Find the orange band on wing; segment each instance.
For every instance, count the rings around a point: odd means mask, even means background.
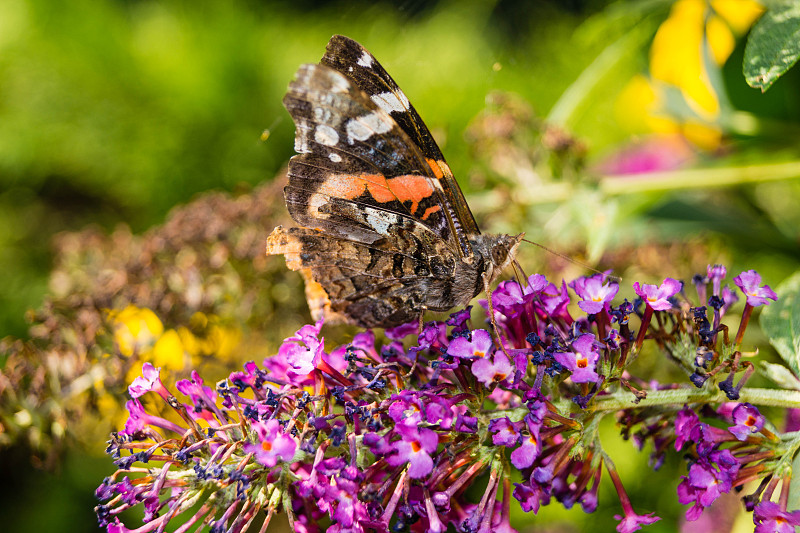
[[[437,179],[441,180],[446,176],[452,179],[453,175],[451,170],[445,161],[441,160],[436,160],[429,158],[425,158]]]
[[[426,176],[416,175],[403,175],[387,179],[386,177],[380,174],[367,174],[353,175],[337,174],[329,177],[317,191],[328,196],[352,200],[357,198],[367,191],[377,203],[387,203],[392,201],[407,202],[413,202],[410,208],[411,214],[415,213],[420,202],[433,194],[434,190]]]
[[[428,207],[425,212],[420,219],[424,220],[428,220],[426,219],[433,213],[437,212],[441,210],[441,206],[440,205],[436,205],[434,206]]]

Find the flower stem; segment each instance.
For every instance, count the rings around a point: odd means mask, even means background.
[[[646,398],[642,399],[636,405],[634,395],[627,391],[619,391],[609,395],[596,398],[594,406],[595,411],[615,411],[633,407],[664,406],[669,405],[680,406],[690,403],[719,403],[728,401],[724,393],[720,391],[708,391],[694,388],[659,390],[658,391],[648,390]],[[800,391],[781,390],[777,389],[745,388],[740,391],[740,401],[760,405],[789,408],[800,408]]]
[[[740,344],[743,337],[745,331],[748,325],[753,310],[753,306],[746,303],[737,333],[734,342],[734,346],[738,347]]]
[[[650,305],[646,303],[645,313],[642,319],[639,332],[635,341],[634,351],[638,353],[638,352],[641,347],[643,342],[653,314],[653,309]]]

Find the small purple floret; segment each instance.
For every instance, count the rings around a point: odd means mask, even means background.
[[[639,282],[635,282],[633,286],[634,290],[638,296],[642,298],[652,309],[657,311],[668,310],[672,308],[672,303],[668,300],[681,290],[683,284],[679,281],[671,278],[666,278],[660,286],[645,284],[640,285]]]
[[[743,272],[734,278],[734,282],[742,291],[746,296],[747,300],[747,304],[754,307],[762,305],[769,305],[769,299],[774,301],[778,299],[777,295],[768,285],[760,286],[761,280],[761,276],[754,270],[749,270]]]

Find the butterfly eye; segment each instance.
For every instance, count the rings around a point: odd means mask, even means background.
[[[508,251],[506,247],[502,245],[495,245],[492,250],[492,261],[495,265],[499,265],[505,262],[507,255]]]

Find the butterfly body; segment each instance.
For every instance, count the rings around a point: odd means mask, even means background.
[[[333,36],[321,64],[301,66],[283,101],[296,124],[295,150],[299,153],[290,160],[285,199],[291,216],[302,228],[276,228],[267,240],[267,254],[285,254],[288,267],[303,274],[312,315],[369,327],[391,327],[417,319],[424,310],[444,311],[466,304],[494,279],[513,256],[521,237],[481,234],[461,192],[437,145],[407,98],[369,52],[347,37]]]

